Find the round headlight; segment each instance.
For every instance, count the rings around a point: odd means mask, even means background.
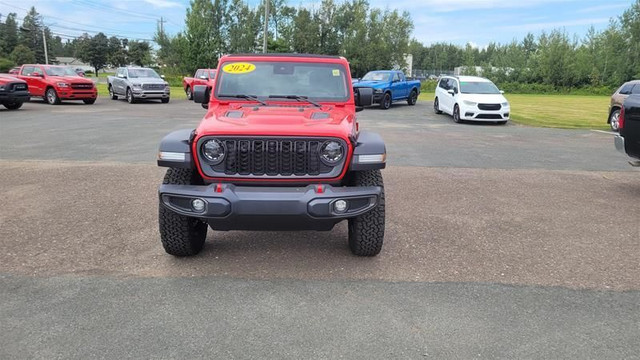
[[[225,154],[225,150],[223,144],[219,140],[215,139],[211,139],[204,142],[202,146],[202,153],[204,157],[208,160],[217,164],[221,162]]]
[[[344,150],[342,145],[338,142],[334,141],[326,141],[321,147],[320,152],[320,156],[323,161],[330,165],[334,165],[339,162],[342,158],[344,154]]]

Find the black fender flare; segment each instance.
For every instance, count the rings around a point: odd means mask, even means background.
[[[190,169],[194,167],[193,158],[191,152],[191,144],[195,133],[195,129],[180,129],[170,133],[163,138],[160,143],[157,162],[158,166],[164,167],[183,168],[188,168]],[[185,154],[182,156],[179,154]]]
[[[384,141],[380,135],[374,132],[364,130],[359,132],[355,141],[353,155],[351,160],[350,169],[352,171],[362,171],[380,169],[384,169],[386,166],[386,147]],[[370,162],[361,161],[360,155],[382,155],[382,161]]]

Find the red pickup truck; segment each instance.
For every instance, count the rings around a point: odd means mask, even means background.
[[[15,110],[20,108],[24,102],[29,101],[28,87],[26,82],[12,76],[0,74],[0,104],[10,110]]]
[[[81,100],[86,104],[94,104],[97,98],[97,90],[93,82],[76,74],[74,70],[68,67],[63,66],[32,64],[26,64],[21,67],[17,77],[27,82],[31,97],[41,97],[52,105],[57,105],[63,100]]]
[[[216,75],[217,69],[198,69],[193,77],[183,77],[183,87],[188,99],[191,100],[193,99],[193,92],[194,86],[201,85],[205,85],[209,88],[213,87]]]

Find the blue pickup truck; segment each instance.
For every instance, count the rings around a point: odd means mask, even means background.
[[[363,87],[374,88],[374,103],[379,104],[382,109],[390,109],[392,102],[402,101],[406,100],[409,105],[415,105],[420,91],[420,80],[407,80],[403,72],[395,70],[378,70],[368,72],[363,78],[353,84],[354,88]]]

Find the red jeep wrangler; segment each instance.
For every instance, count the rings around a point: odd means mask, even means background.
[[[380,252],[383,244],[385,221],[385,198],[381,171],[385,166],[386,155],[385,144],[378,134],[359,130],[355,112],[372,103],[373,89],[366,88],[353,89],[348,61],[341,57],[312,55],[226,55],[220,59],[215,87],[209,91],[206,86],[195,86],[193,100],[209,110],[197,128],[174,131],[164,138],[159,147],[158,165],[169,168],[159,189],[159,226],[162,243],[166,252],[178,256],[195,255],[202,249],[208,228],[219,230],[331,230],[339,221],[348,220],[349,246],[354,255],[373,256]]]
[[[93,81],[82,77],[69,67],[63,66],[31,64],[25,64],[20,69],[18,77],[28,83],[29,91],[31,97],[41,97],[52,105],[56,105],[60,104],[62,100],[81,100],[86,104],[94,104],[97,98],[97,89],[94,85]]]

